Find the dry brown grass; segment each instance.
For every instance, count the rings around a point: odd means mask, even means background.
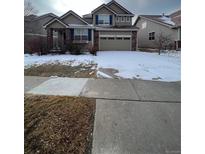
[[[26,95],[25,98],[24,110],[25,130],[24,134],[25,136],[25,154],[32,154],[36,153],[45,154],[47,153],[52,154],[81,154],[90,153],[91,146],[92,140],[92,133],[94,120],[95,106],[95,99],[81,98],[66,97],[50,96],[40,96]]]
[[[92,65],[86,66],[82,65],[76,66],[70,66],[58,64],[42,64],[44,65],[29,67],[31,68],[24,69],[24,75],[27,76],[37,76],[48,77],[52,76],[65,77],[82,78],[96,78],[96,70],[92,70],[91,68],[92,68],[94,64]]]

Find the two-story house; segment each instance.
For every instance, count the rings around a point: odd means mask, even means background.
[[[120,4],[113,0],[107,4],[103,4],[95,9],[89,14],[85,15],[81,17],[73,11],[69,11],[60,17],[59,18],[55,18],[46,23],[44,27],[47,31],[47,41],[49,50],[53,49],[53,33],[54,31],[58,32],[58,38],[59,46],[62,50],[66,50],[66,46],[70,43],[74,43],[83,46],[84,50],[89,47],[93,47],[97,50],[105,51],[110,50],[121,51],[119,50],[130,51],[137,51],[137,34],[138,28],[132,25],[132,19],[134,15]]]

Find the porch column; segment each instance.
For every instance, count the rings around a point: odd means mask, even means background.
[[[137,50],[137,31],[132,31],[132,49],[130,50],[135,51]]]
[[[92,46],[94,46],[94,30],[92,28],[91,32],[91,36]]]
[[[62,31],[58,30],[58,45],[61,49],[62,47]]]
[[[48,29],[47,30],[47,50],[50,51],[53,47],[53,30],[54,29],[50,28]]]

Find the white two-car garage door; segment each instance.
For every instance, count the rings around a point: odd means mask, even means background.
[[[131,50],[131,36],[127,35],[128,36],[105,36],[101,35],[99,39],[99,49],[102,51],[129,51]]]

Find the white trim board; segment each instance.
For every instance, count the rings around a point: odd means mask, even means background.
[[[45,28],[49,25],[55,21],[57,21],[63,25],[67,28],[70,27],[58,19],[56,18],[54,18],[54,19],[50,21],[50,22],[43,26]]]
[[[99,35],[99,37],[127,37],[131,38],[131,35]]]
[[[98,31],[138,31],[137,27],[136,29],[124,29],[110,28],[105,28],[107,29],[103,28],[94,28]]]

